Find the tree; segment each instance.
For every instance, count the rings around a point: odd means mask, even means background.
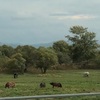
[[[95,69],[100,69],[100,50],[98,50],[95,58],[93,58],[92,63],[95,65],[93,66]],[[95,67],[94,67],[95,66]]]
[[[3,55],[9,57],[13,55],[14,53],[14,48],[10,46],[6,45],[2,45],[1,47],[0,45],[0,50],[2,54]]]
[[[0,71],[4,71],[6,67],[5,68],[6,64],[6,62],[10,59],[6,56],[2,55],[0,55]]]
[[[17,54],[12,55],[11,59],[8,60],[7,65],[8,70],[10,70],[10,72],[16,71],[17,70],[21,72],[23,74],[24,73],[25,65],[25,61],[26,61],[22,56],[20,53],[15,53]]]
[[[72,36],[67,35],[66,38],[68,38],[69,42],[70,40],[72,44],[70,48],[71,53],[71,57],[73,60],[73,62],[77,63],[81,62],[80,63],[84,62],[84,64],[87,64],[88,63],[90,59],[94,58],[96,53],[95,53],[97,48],[98,48],[97,40],[95,40],[95,33],[93,32],[89,32],[87,29],[89,28],[85,28],[81,26],[74,26],[70,28],[70,32],[74,35]]]
[[[58,58],[58,60],[59,64],[68,63],[72,62],[71,61],[69,54],[69,45],[67,44],[68,43],[63,40],[61,40],[53,43],[53,47],[57,54]]]
[[[33,61],[34,52],[36,49],[37,48],[27,45],[23,45],[25,46],[19,46],[14,50],[18,53],[21,53],[23,57],[26,61],[25,64],[25,68],[27,72],[27,68],[34,65],[34,59]]]
[[[61,40],[53,43],[53,47],[56,51],[60,52],[64,52],[65,53],[69,51],[68,45],[67,42],[63,41],[65,40]]]
[[[34,60],[36,62],[36,66],[38,69],[39,67],[42,73],[46,73],[47,69],[53,65],[57,64],[58,59],[56,53],[51,49],[43,47],[39,47],[36,51],[35,53]]]
[[[3,71],[7,68],[5,66],[7,61],[8,61],[10,57],[14,54],[14,50],[11,46],[3,45],[1,46],[0,47],[0,71]]]

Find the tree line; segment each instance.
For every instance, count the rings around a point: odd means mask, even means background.
[[[83,26],[71,26],[69,32],[72,34],[65,36],[65,37],[67,41],[61,40],[54,42],[52,46],[50,47],[45,47],[39,46],[41,47],[36,48],[33,46],[28,45],[20,46],[20,45],[15,48],[11,47],[12,46],[4,45],[0,46],[0,72],[6,72],[13,73],[14,71],[18,71],[23,74],[24,73],[28,71],[28,68],[37,68],[41,70],[41,73],[46,73],[48,69],[53,68],[57,69],[60,66],[63,70],[63,67],[68,68],[80,68],[82,69],[87,68],[96,69],[100,69],[100,51],[98,41],[94,38],[96,37],[96,33],[88,31],[88,28],[84,28]]]

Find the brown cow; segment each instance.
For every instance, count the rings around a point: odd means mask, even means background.
[[[5,88],[14,88],[15,86],[15,82],[8,82],[5,84]]]
[[[57,87],[62,87],[62,84],[60,83],[51,82],[50,84],[54,87],[52,88]]]

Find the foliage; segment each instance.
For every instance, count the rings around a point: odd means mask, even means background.
[[[63,41],[65,40],[60,40],[58,41],[57,41],[53,43],[53,47],[56,51],[60,52],[64,52],[65,53],[69,51],[68,47],[69,49],[67,42]]]
[[[97,51],[96,56],[97,57],[93,58],[93,61],[92,61],[94,64],[95,65],[94,69],[100,69],[100,51]],[[92,64],[92,65],[93,65],[93,64]]]
[[[26,61],[22,56],[20,53],[15,53],[17,54],[12,55],[11,59],[8,60],[7,64],[7,68],[12,72],[17,70],[18,72],[18,70],[21,71],[22,75],[24,73],[25,65],[25,61]]]
[[[67,44],[68,43],[63,40],[61,40],[53,43],[53,47],[56,53],[57,53],[58,59],[59,64],[68,63],[72,62],[71,61],[71,59],[69,55],[69,45]]]
[[[2,54],[3,55],[9,57],[14,54],[14,50],[13,47],[6,45],[2,45],[1,47],[0,45],[0,50]]]
[[[79,63],[83,63],[84,61],[85,64],[89,62],[88,61],[95,57],[96,51],[96,50],[98,47],[97,41],[95,39],[95,33],[93,32],[89,32],[87,29],[89,28],[85,28],[81,26],[74,26],[70,28],[70,32],[74,35],[72,36],[67,35],[66,38],[72,42],[72,44],[70,48],[71,54],[70,52],[71,56],[72,60],[73,58],[73,62]]]
[[[34,60],[36,63],[37,68],[40,68],[42,73],[46,73],[47,69],[53,65],[57,64],[58,59],[56,54],[53,50],[48,48],[40,47],[40,49],[39,47],[35,53]]]
[[[23,45],[25,46],[19,46],[15,49],[16,53],[21,53],[24,59],[26,60],[25,64],[25,68],[27,71],[27,68],[34,65],[34,60],[33,59],[34,53],[36,49],[37,48],[27,45]]]
[[[8,57],[4,56],[0,56],[0,72],[1,72],[5,71],[6,67],[6,64],[9,59]]]
[[[74,26],[70,28],[69,32],[73,34],[71,35],[67,35],[66,38],[70,41],[72,41],[68,44],[66,41],[62,40],[57,41],[53,43],[52,47],[47,47],[49,48],[42,47],[36,48],[32,46],[28,45],[24,45],[22,46],[20,45],[15,48],[11,47],[12,46],[4,45],[0,46],[0,72],[4,70],[6,70],[6,68],[10,69],[10,71],[15,68],[17,68],[22,71],[24,70],[24,73],[26,70],[26,73],[28,68],[28,70],[31,68],[35,67],[40,68],[42,73],[46,73],[47,69],[52,66],[56,64],[56,66],[61,65],[62,65],[62,70],[63,69],[67,68],[71,65],[75,66],[70,68],[98,68],[99,70],[100,55],[99,46],[96,39],[95,38],[96,34],[93,32],[89,32],[88,29],[81,26]],[[63,65],[68,65],[68,67],[66,66],[65,68]],[[17,55],[16,57],[13,55]],[[10,68],[11,66],[11,70]]]

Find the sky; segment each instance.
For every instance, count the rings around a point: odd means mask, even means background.
[[[100,28],[100,0],[0,0],[0,41],[1,43],[24,44],[24,45],[31,44],[48,43],[57,41],[62,40],[68,40],[64,37],[67,35],[71,35],[71,33],[69,31],[70,27],[77,25],[78,25],[89,28],[88,29],[88,31],[97,33],[96,34],[96,40],[100,40],[100,32],[99,34]]]

